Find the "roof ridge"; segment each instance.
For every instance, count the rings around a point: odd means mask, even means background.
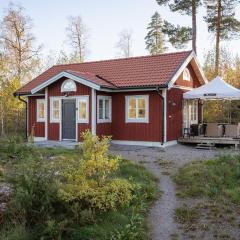
[[[148,55],[138,56],[123,58],[115,58],[103,60],[99,60],[83,62],[79,63],[62,64],[53,65],[52,67],[65,66],[76,65],[80,65],[80,64],[82,65],[91,63],[106,62],[113,61],[128,60],[132,59],[147,58],[151,58],[167,55],[179,54],[184,53],[190,53],[193,51],[191,50],[184,50],[186,51],[181,51],[173,52],[163,53],[155,55]]]

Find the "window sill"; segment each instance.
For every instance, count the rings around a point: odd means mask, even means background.
[[[129,123],[149,123],[148,119],[128,119],[124,122]]]
[[[98,118],[97,123],[110,123],[113,122],[109,119],[99,119]]]
[[[37,119],[37,121],[38,123],[45,122],[45,119]]]

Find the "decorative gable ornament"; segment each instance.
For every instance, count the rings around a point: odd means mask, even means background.
[[[71,80],[72,79],[68,79],[64,81],[61,86],[61,92],[67,93],[72,92],[76,92],[77,89],[75,81]]]

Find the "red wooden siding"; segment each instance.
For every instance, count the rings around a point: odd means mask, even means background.
[[[59,140],[60,136],[59,135],[60,128],[59,123],[50,123],[50,97],[63,96],[65,95],[61,92],[61,86],[63,82],[65,79],[63,78],[49,86],[48,89],[48,139],[51,140]],[[79,123],[78,126],[78,131],[77,136],[78,134],[78,140],[81,141],[81,134],[84,130],[89,129],[91,129],[91,88],[76,82],[77,90],[77,91],[70,94],[70,96],[74,96],[87,95],[89,96],[89,122],[88,124],[84,123]]]
[[[167,93],[167,141],[176,140],[180,137],[182,136],[182,129],[183,115],[182,111],[183,95],[184,91],[180,89],[176,89],[172,88]]]
[[[40,97],[40,96],[38,97],[28,97],[28,134],[29,136],[32,132],[32,129],[34,129],[34,136],[37,137],[45,137],[45,123],[43,122],[37,122],[37,99],[42,99],[45,97]]]
[[[162,102],[159,95],[155,92],[133,92],[131,93],[115,93],[112,97],[112,134],[114,140],[121,140],[144,141],[149,141],[160,142],[162,133],[161,134],[162,122]],[[132,95],[145,95],[149,95],[149,123],[125,123],[125,96]]]
[[[96,117],[96,121],[97,125],[96,126],[96,134],[99,136],[112,136],[112,125],[111,121],[110,123],[97,123],[97,116],[98,112],[97,110]],[[97,92],[97,96],[101,95],[108,96],[113,96],[111,95],[113,94],[104,92],[98,91]],[[97,101],[96,103],[96,110],[97,108]],[[113,106],[112,107],[113,109]]]
[[[96,132],[98,136],[107,135],[111,135],[113,140],[138,141],[146,141],[161,142],[162,138],[162,100],[156,91],[132,92],[128,92],[110,93],[97,91],[97,95],[103,95],[112,96],[112,123],[97,123],[97,111],[96,114]],[[178,88],[173,88],[167,91],[167,141],[176,140],[182,135],[182,108],[183,92],[186,91]],[[149,95],[149,123],[125,123],[125,97],[130,95]],[[65,78],[62,78],[48,87],[48,140],[59,140],[60,136],[59,132],[60,128],[59,123],[50,123],[50,97],[64,96],[61,92],[61,86]],[[76,92],[69,94],[72,96],[89,95],[89,124],[79,123],[78,126],[77,138],[81,142],[81,133],[87,129],[91,129],[91,111],[92,101],[91,97],[92,89],[76,82],[77,88]],[[36,123],[36,99],[41,97],[29,97],[29,125],[28,130],[29,134],[33,125],[35,128],[35,137],[44,137],[44,123]],[[201,85],[190,63],[188,67],[191,77],[191,81],[184,81],[182,73],[176,82],[175,85],[194,88]],[[201,112],[199,108],[199,120],[201,117]]]

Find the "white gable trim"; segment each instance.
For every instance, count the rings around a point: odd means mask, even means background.
[[[179,69],[177,71],[168,84],[168,89],[172,88],[174,84],[183,71],[185,69],[192,59],[194,59],[194,61],[195,61],[197,65],[201,75],[204,81],[204,83],[207,83],[208,82],[202,70],[196,57],[196,55],[192,50],[192,52],[186,59]]]
[[[33,89],[31,91],[32,95],[33,94],[41,90],[58,80],[63,77],[65,77],[73,80],[89,87],[98,90],[100,90],[100,86],[96,84],[82,78],[76,76],[70,73],[64,71],[54,76],[43,83],[39,85]]]

